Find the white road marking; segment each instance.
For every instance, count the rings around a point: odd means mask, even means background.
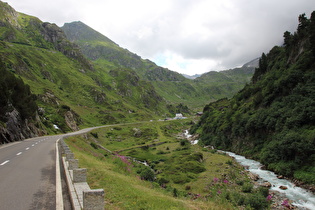
[[[59,209],[62,210],[64,209],[63,198],[62,194],[61,177],[60,169],[59,156],[58,143],[60,139],[59,138],[56,142],[56,209],[59,210]]]
[[[32,144],[32,148],[33,147],[36,145]]]
[[[16,154],[18,156],[22,154],[22,152],[20,152]]]
[[[4,161],[4,162],[0,164],[0,166],[2,166],[8,163],[10,161],[8,160]]]
[[[24,150],[29,150],[29,147],[28,147]]]

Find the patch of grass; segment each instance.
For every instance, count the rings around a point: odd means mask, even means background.
[[[141,180],[136,173],[127,173],[120,170],[116,170],[118,164],[113,160],[113,156],[104,157],[99,153],[95,153],[93,150],[83,138],[79,137],[72,137],[65,140],[71,149],[75,153],[75,157],[79,159],[79,166],[82,168],[88,168],[88,173],[87,180],[91,188],[94,189],[101,188],[105,190],[105,195],[106,209],[230,209],[230,204],[217,204],[210,201],[205,202],[201,200],[194,201],[184,197],[179,197],[175,198],[172,193],[154,185],[152,182]]]
[[[163,132],[158,132],[157,139],[163,138],[168,143],[152,146],[147,146],[155,142],[145,136],[141,136],[144,138],[134,136],[135,128],[138,130],[144,130],[149,126],[151,130],[162,130],[161,128],[174,122],[152,122],[141,124],[125,125],[117,127],[109,127],[102,129],[94,130],[93,133],[98,133],[98,140],[91,135],[87,138],[73,137],[66,139],[70,147],[80,161],[80,166],[88,168],[88,181],[92,188],[103,188],[106,192],[106,201],[109,205],[109,209],[126,209],[132,208],[139,209],[140,203],[144,208],[155,209],[161,208],[180,209],[209,209],[209,206],[216,206],[212,209],[232,209],[240,205],[250,206],[265,205],[263,202],[253,203],[253,199],[245,199],[247,193],[243,192],[244,185],[250,182],[242,168],[229,156],[208,150],[196,145],[185,145],[185,150],[177,149],[184,147],[180,145],[181,139],[176,138],[178,130],[184,130],[187,125],[183,124],[175,129],[173,135],[165,136]],[[106,151],[100,149],[94,150],[90,143],[96,141],[107,149],[109,146],[120,150],[119,154],[111,155]],[[147,162],[154,171],[141,164],[132,161],[133,158]],[[253,196],[263,197],[259,190],[252,190]],[[110,145],[110,137],[115,138],[120,138],[124,143],[113,141]],[[137,139],[143,139],[144,144],[140,144]]]

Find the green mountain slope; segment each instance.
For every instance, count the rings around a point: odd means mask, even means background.
[[[37,98],[36,102],[39,107],[38,113],[47,130],[53,132],[58,132],[54,127],[58,126],[61,131],[77,130],[79,126],[87,126],[128,121],[135,121],[156,118],[163,114],[168,113],[165,102],[156,92],[150,83],[142,80],[131,70],[121,67],[109,68],[101,68],[92,64],[82,53],[79,47],[67,39],[63,31],[56,24],[44,23],[37,18],[17,12],[6,3],[0,2],[0,60],[3,64],[4,69],[20,76]]]
[[[131,69],[135,71],[140,77],[145,79],[151,81],[151,79],[156,80],[166,81],[170,80],[177,81],[181,81],[185,79],[183,76],[176,72],[170,71],[168,69],[168,77],[162,73],[165,73],[165,69],[157,66],[152,62],[145,60],[141,59],[141,57],[127,50],[120,47],[115,43],[103,35],[78,20],[77,22],[67,23],[62,27],[69,40],[76,42],[81,48],[86,57],[102,66],[107,63],[108,65],[109,61],[113,65],[117,67],[123,67]],[[152,73],[155,73],[154,77],[147,72],[150,68],[152,70],[158,69]],[[161,71],[161,73],[155,72],[157,71]]]
[[[63,28],[66,32],[54,24],[43,22],[35,17],[17,12],[6,3],[0,2],[0,61],[4,70],[9,71],[19,77],[30,87],[31,93],[35,94],[37,109],[36,125],[41,131],[32,133],[36,135],[43,132],[65,132],[93,125],[142,120],[172,116],[177,112],[189,113],[188,104],[190,108],[199,108],[210,101],[226,96],[236,90],[236,86],[221,84],[231,80],[235,81],[234,76],[228,76],[216,84],[207,80],[188,80],[180,74],[158,66],[149,60],[144,60],[135,54],[123,49],[106,37],[80,22],[66,24]],[[7,122],[3,119],[1,123],[2,128],[7,127]]]
[[[204,114],[199,123],[192,128],[192,132],[201,132],[201,144],[212,145],[220,149],[230,150],[250,156],[259,160],[269,168],[284,175],[294,177],[305,182],[314,183],[315,161],[315,73],[315,12],[313,12],[311,19],[307,19],[304,14],[299,17],[300,22],[296,33],[293,35],[288,32],[284,33],[284,46],[280,47],[276,46],[266,55],[264,53],[259,61],[259,67],[255,72],[251,83],[244,88],[230,100],[224,99],[208,105],[204,108]]]
[[[197,83],[201,86],[201,91],[205,94],[210,93],[214,94],[213,99],[217,99],[225,97],[231,98],[233,96],[240,90],[244,87],[245,84],[249,83],[252,77],[256,67],[258,67],[257,63],[258,59],[255,59],[248,64],[244,64],[242,67],[218,72],[214,71],[211,71],[202,75],[193,81]]]
[[[14,74],[6,70],[4,64],[0,62],[0,128],[0,144],[7,143],[14,141],[18,141],[27,138],[45,134],[43,127],[38,117],[37,111],[38,109],[35,99],[35,95],[32,94],[28,85],[25,85],[21,78],[17,78]]]
[[[151,61],[142,59],[141,57],[127,50],[120,47],[112,41],[81,22],[74,22],[70,23],[66,23],[62,28],[69,39],[78,44],[81,48],[83,53],[94,63],[100,67],[109,69],[117,67],[122,67],[132,69],[138,74],[141,79],[148,81],[154,86],[156,90],[164,99],[170,103],[176,104],[183,103],[189,105],[190,108],[198,108],[202,107],[209,102],[224,97],[230,97],[244,86],[248,82],[249,82],[255,67],[246,67],[252,71],[247,71],[244,76],[244,71],[231,70],[223,73],[219,72],[214,73],[223,77],[224,78],[214,77],[206,74],[195,80],[191,80],[178,73],[165,68],[160,67]]]

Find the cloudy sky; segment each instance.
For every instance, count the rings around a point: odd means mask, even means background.
[[[260,56],[264,52],[268,52],[273,46],[283,44],[283,33],[287,31],[294,32],[297,27],[299,14],[305,13],[308,18],[315,7],[315,0],[87,0],[55,0],[51,1],[37,0],[10,0],[9,3],[16,11],[35,16],[46,22],[55,23],[59,26],[72,21],[81,21],[103,34],[121,46],[137,54],[143,58],[152,60],[159,65],[184,74],[193,75],[215,70],[222,70],[240,66],[249,61]]]

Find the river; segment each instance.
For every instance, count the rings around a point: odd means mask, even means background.
[[[262,170],[262,165],[257,161],[245,158],[245,157],[231,152],[221,151],[229,155],[229,156],[234,157],[237,162],[241,165],[245,167],[248,171],[259,176],[262,181],[268,181],[271,185],[270,190],[279,192],[285,195],[289,200],[293,201],[293,205],[301,209],[315,210],[315,195],[312,193],[302,188],[295,186],[293,183],[286,179],[279,179],[275,173],[267,170]],[[186,129],[184,135],[188,140],[191,136]],[[198,143],[198,140],[192,140],[191,143],[193,145]],[[280,185],[285,187],[288,189],[284,190],[280,189]]]
[[[292,204],[302,209],[307,209],[314,210],[315,208],[315,195],[302,188],[296,186],[291,182],[289,180],[283,179],[279,179],[276,174],[270,171],[261,169],[262,165],[258,162],[244,157],[231,152],[224,152],[227,154],[232,157],[234,157],[237,162],[243,166],[245,166],[250,173],[256,174],[263,180],[268,182],[271,183],[272,188],[271,186],[270,190],[277,191],[284,194],[287,198],[293,201],[293,203]],[[280,186],[284,186],[288,188],[285,190],[280,189]]]

